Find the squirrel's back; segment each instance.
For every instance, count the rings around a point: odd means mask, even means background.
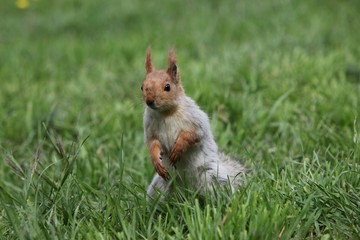
[[[213,179],[217,179],[217,183],[225,184],[230,180],[236,190],[241,183],[241,173],[245,172],[245,169],[237,160],[219,152],[211,131],[208,117],[191,98],[185,95],[179,101],[178,110],[170,115],[166,115],[160,114],[156,111],[150,108],[146,108],[144,115],[144,128],[146,137],[156,135],[163,147],[162,157],[162,161],[166,167],[170,168],[169,154],[176,141],[177,137],[181,131],[185,131],[189,130],[194,131],[199,135],[199,141],[185,152],[181,156],[176,165],[176,170],[181,174],[185,175],[186,178],[197,187],[201,187],[210,188],[213,183]]]

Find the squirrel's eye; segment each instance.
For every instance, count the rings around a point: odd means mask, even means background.
[[[169,83],[167,83],[164,88],[164,91],[170,91],[171,88]]]

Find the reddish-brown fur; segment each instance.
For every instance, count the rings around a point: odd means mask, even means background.
[[[189,131],[181,131],[172,150],[169,158],[172,165],[174,166],[176,162],[180,157],[182,153],[183,153],[190,147],[198,142],[199,142],[199,138],[197,134],[196,133],[195,129],[193,129]]]
[[[161,70],[156,71],[152,64],[151,57],[151,53],[148,49],[147,53],[145,66],[147,74],[142,86],[142,95],[144,102],[150,101],[154,101],[155,105],[154,106],[158,111],[168,115],[175,113],[178,105],[177,100],[177,96],[183,92],[182,87],[180,82],[179,73],[178,71],[173,72],[172,65],[176,64],[175,53],[172,51],[170,51],[168,59],[168,67],[167,71]],[[168,92],[163,90],[166,84],[170,84],[172,90]],[[176,82],[173,81],[172,76],[176,79]]]
[[[147,49],[146,62],[146,72],[149,73],[155,70],[154,69],[154,68],[151,61],[151,52],[149,48]]]
[[[161,144],[158,139],[154,138],[152,138],[148,144],[152,163],[156,171],[162,178],[167,179],[169,178],[169,176],[165,166],[162,164],[161,159]]]

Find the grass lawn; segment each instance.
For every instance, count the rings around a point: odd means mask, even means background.
[[[360,234],[360,2],[355,0],[339,1],[248,0],[212,1],[121,1],[71,0],[57,1],[33,0],[22,10],[25,0],[0,2],[0,239],[236,239],[358,239]],[[168,49],[175,47],[185,90],[209,115],[214,135],[220,149],[239,158],[252,170],[246,177],[244,186],[233,196],[218,190],[215,199],[208,198],[200,200],[193,193],[181,190],[157,207],[146,203],[146,189],[154,173],[143,138],[142,117],[144,107],[141,98],[140,86],[145,74],[145,53],[148,46],[152,48],[156,68],[165,68]]]

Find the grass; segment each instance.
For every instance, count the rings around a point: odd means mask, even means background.
[[[360,234],[360,119],[360,32],[359,3],[355,1],[294,1],[290,0],[254,1],[230,1],[225,4],[217,1],[106,1],[40,1],[30,1],[27,9],[16,8],[15,1],[1,1],[0,6],[0,141],[0,237],[6,239],[112,239],[116,238],[143,239],[299,239],[357,239]],[[230,154],[244,159],[244,163],[252,169],[243,187],[233,197],[219,190],[215,199],[198,200],[195,194],[182,189],[157,208],[146,203],[146,188],[154,173],[143,139],[140,85],[145,73],[144,66],[145,53],[148,46],[152,47],[155,67],[165,68],[167,51],[175,46],[185,91],[210,115],[213,132],[220,149]]]

